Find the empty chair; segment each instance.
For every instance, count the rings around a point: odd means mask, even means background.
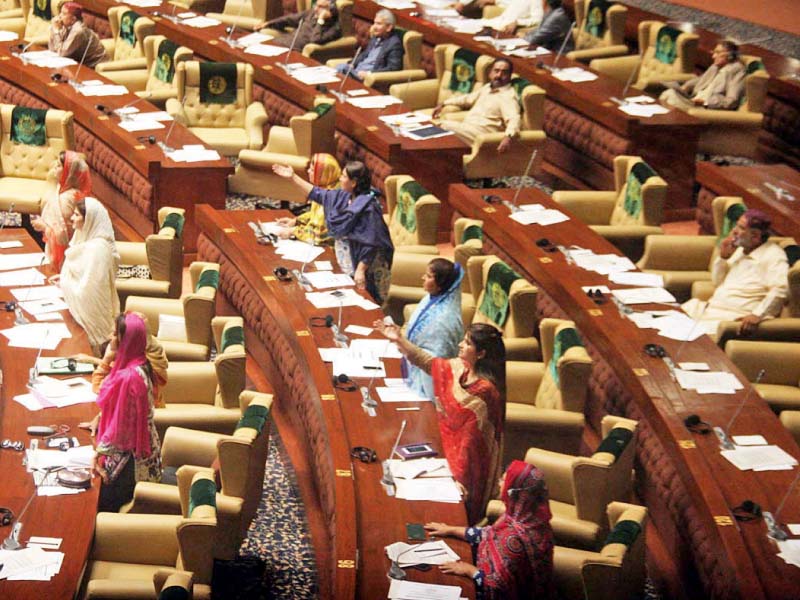
[[[130,78],[125,84],[130,90],[135,92],[138,96],[163,109],[168,99],[177,97],[177,90],[175,80],[175,67],[180,62],[192,59],[193,54],[190,49],[176,44],[162,35],[150,35],[144,39],[144,50],[147,67],[146,72]]]
[[[621,4],[612,4],[604,0],[576,0],[574,5],[576,26],[573,30],[573,36],[575,43],[575,49],[565,54],[569,59],[578,61],[587,62],[596,58],[607,58],[626,55],[629,49],[625,43],[625,23],[627,15],[627,7]]]
[[[50,20],[59,14],[62,1],[58,0],[43,0],[39,2],[32,0],[20,0],[20,13],[15,11],[3,16],[0,22],[0,29],[14,32],[27,43],[47,46],[49,41]]]
[[[136,81],[146,74],[148,65],[145,55],[144,41],[146,37],[155,34],[155,22],[149,18],[134,11],[129,6],[112,6],[108,11],[108,18],[112,34],[112,38],[101,40],[110,59],[97,65],[95,70],[115,82],[127,86],[129,82]]]
[[[185,210],[180,208],[164,207],[158,211],[158,223],[159,229],[157,233],[148,235],[144,243],[130,242],[116,242],[121,264],[146,266],[150,274],[150,278],[146,279],[136,277],[122,278],[118,275],[116,282],[116,287],[120,300],[120,305],[124,308],[127,297],[132,295],[148,297],[179,298],[181,294],[183,262],[183,253],[182,234],[185,221]]]
[[[504,434],[504,463],[523,457],[527,449],[533,445],[538,448],[575,455],[579,453],[584,427],[584,409],[592,367],[592,361],[585,349],[573,322],[548,318],[542,320],[539,325],[543,362],[506,361],[506,416]]]
[[[228,25],[234,26],[238,29],[254,30],[257,25],[267,20],[268,7],[269,3],[267,0],[225,0],[223,12],[210,12],[206,13],[207,17],[216,19]]]
[[[0,3],[0,19],[4,19],[23,18],[23,13],[19,0],[2,0]]]
[[[758,393],[769,405],[774,412],[779,414],[786,410],[800,410],[800,343],[738,340],[730,340],[725,345],[725,352],[753,385]],[[763,370],[759,383],[759,373]]]
[[[553,200],[562,205],[592,229],[607,239],[631,260],[635,261],[642,257],[646,236],[664,233],[660,227],[667,193],[667,183],[639,156],[619,156],[614,159],[614,171],[615,189],[610,191],[558,191],[553,194]]]
[[[396,252],[437,255],[437,232],[441,202],[412,177],[408,175],[391,175],[384,180],[387,210],[385,217]]]

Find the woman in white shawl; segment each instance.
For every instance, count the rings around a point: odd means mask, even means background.
[[[107,211],[96,198],[87,197],[77,202],[71,218],[74,234],[66,251],[60,276],[54,276],[51,280],[58,281],[69,309],[75,319],[84,329],[94,352],[99,355],[100,346],[109,339],[114,329],[115,317],[121,312],[115,285],[115,281],[119,258],[115,245],[113,228]]]

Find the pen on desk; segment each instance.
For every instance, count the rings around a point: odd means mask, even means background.
[[[399,411],[418,411],[421,409],[418,407],[398,407],[394,410]]]
[[[380,366],[371,366],[365,365],[361,368],[368,370],[380,370],[383,368]]]

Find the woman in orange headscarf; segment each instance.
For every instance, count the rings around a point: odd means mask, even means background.
[[[51,169],[51,174],[57,181],[57,191],[47,199],[43,207],[41,217],[32,222],[33,227],[38,231],[42,232],[45,243],[45,251],[51,264],[56,271],[60,272],[65,252],[73,233],[69,218],[75,209],[76,202],[91,194],[91,183],[88,165],[79,153],[72,151],[62,151]]]

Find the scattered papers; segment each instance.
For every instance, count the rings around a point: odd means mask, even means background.
[[[40,286],[38,287],[17,288],[11,290],[12,295],[19,301],[23,302],[39,300],[60,298],[63,297],[62,290],[57,286]],[[31,272],[40,273],[36,270],[32,269],[24,272],[31,273]]]
[[[609,280],[614,283],[625,285],[631,285],[653,287],[664,287],[663,277],[658,274],[635,272],[614,272],[609,275]]]
[[[197,28],[205,28],[220,25],[221,21],[211,18],[203,16],[196,16],[181,21],[182,24],[192,27]]]
[[[380,0],[378,4],[387,8],[395,10],[416,9],[416,4],[407,0]]]
[[[62,298],[54,297],[56,298],[46,298],[38,300],[33,300],[20,303],[20,307],[27,312],[34,316],[40,314],[69,309],[68,306]]]
[[[166,127],[163,124],[155,120],[135,119],[125,120],[119,122],[119,127],[129,132],[135,132],[140,131],[162,129]]]
[[[302,241],[294,240],[279,240],[275,246],[276,253],[284,259],[304,263],[309,263],[325,252],[324,249]]]
[[[613,272],[629,271],[636,268],[632,261],[626,257],[612,254],[597,255],[590,250],[574,247],[566,248],[565,254],[568,260],[572,261],[581,268],[607,276]]]
[[[0,572],[0,579],[19,580],[47,581],[60,570],[64,555],[62,552],[47,552],[37,547],[29,547],[18,550],[0,550],[0,564],[2,568]]]
[[[649,311],[638,313],[631,313],[626,316],[641,328],[653,328],[658,330],[659,335],[679,341],[693,341],[705,334],[704,327],[700,321],[695,321],[680,311],[672,310],[668,311]],[[701,370],[699,369],[686,369],[690,370]]]
[[[9,241],[4,241],[0,242],[0,249],[10,249],[14,248],[23,247],[22,241],[16,240],[11,240]],[[3,222],[5,222],[5,218],[3,218]]]
[[[451,503],[457,503],[461,501],[461,493],[455,482],[452,478],[421,478],[417,479],[401,479],[395,480],[395,484],[396,490],[395,497],[399,499],[403,499],[411,501],[427,501]]]
[[[0,30],[0,42],[4,42],[11,41],[18,39],[18,34],[12,31]]]
[[[248,45],[244,53],[247,53],[267,57],[274,57],[286,53],[286,48],[265,44]]]
[[[0,331],[4,335],[9,339],[8,346],[37,349],[42,348],[46,350],[54,350],[62,339],[73,337],[64,323],[29,323],[29,324],[17,326],[4,330]]]
[[[354,286],[355,282],[349,275],[333,273],[332,271],[319,271],[315,272],[304,272],[304,276],[314,288],[319,289],[336,288],[341,287]]]
[[[335,69],[323,65],[317,66],[303,66],[302,68],[290,70],[291,76],[299,81],[308,85],[314,85],[337,82],[341,80],[337,76]]]
[[[800,567],[800,540],[785,540],[776,542],[780,551],[777,556],[783,559],[788,564],[798,567]],[[798,531],[792,531],[792,530],[790,525],[790,530],[794,535],[798,535]]]
[[[37,267],[45,263],[45,255],[42,253],[22,253],[18,254],[7,254],[0,255],[0,271],[23,269],[30,267]],[[28,280],[27,285],[32,285],[35,283]],[[4,283],[0,285],[21,285],[19,284],[6,284]]]
[[[619,109],[629,115],[639,117],[648,118],[658,114],[665,114],[669,112],[669,109],[659,104],[652,104],[648,105],[633,103],[629,103],[625,104],[619,105]]]
[[[377,109],[384,108],[391,105],[403,103],[400,99],[390,95],[374,95],[372,96],[352,97],[347,100],[349,103],[359,108],[366,109]]]
[[[767,470],[788,470],[798,464],[797,460],[778,446],[772,445],[764,446],[750,446],[738,447],[734,450],[722,450],[720,454],[741,470],[752,470],[756,471]]]
[[[448,546],[444,540],[437,540],[413,545],[402,542],[396,542],[385,547],[386,554],[390,560],[398,563],[400,567],[410,566],[420,564],[440,565],[449,562],[456,561],[460,559],[459,555]]]
[[[306,298],[314,307],[319,309],[326,308],[336,308],[340,306],[360,306],[363,299],[354,289],[343,289],[330,292],[307,292]],[[339,292],[335,294],[332,292]]]
[[[37,268],[29,268],[29,269],[10,271],[11,272],[0,273],[0,286],[7,287],[22,285],[30,286],[35,285],[42,285],[45,281],[45,277]]]
[[[377,358],[395,358],[400,359],[402,355],[394,342],[384,339],[359,339],[351,341],[350,348],[352,351],[361,352],[372,355]]]
[[[48,408],[62,408],[78,404],[95,402],[96,396],[89,381],[81,378],[73,378],[65,380],[60,380],[45,376],[39,376],[34,386],[29,388],[29,393],[14,397],[13,399],[32,411]]]
[[[443,19],[443,25],[459,33],[471,34],[472,35],[476,34],[485,27],[483,19],[468,19],[461,17],[451,17]]]
[[[674,374],[680,386],[686,390],[694,390],[700,394],[712,393],[725,394],[732,394],[744,387],[742,384],[732,373],[720,371],[714,371],[702,372],[688,371],[681,369],[675,369]]]
[[[124,85],[108,84],[104,84],[100,85],[88,85],[90,86],[83,85],[78,88],[78,91],[83,95],[89,97],[100,97],[122,95],[129,93],[129,91]]]
[[[159,0],[126,0],[126,4],[133,6],[145,8],[152,8],[160,6],[162,2]]]
[[[248,47],[262,43],[273,39],[274,36],[258,32],[254,32],[236,39],[237,44],[242,47]],[[285,52],[285,48],[281,49]]]
[[[54,52],[47,50],[42,51],[30,51],[18,56],[25,63],[44,68],[56,69],[78,64],[76,61],[70,58],[60,56]]]
[[[761,435],[741,435],[737,436],[732,436],[733,442],[738,446],[759,446],[768,444],[767,440]]]
[[[371,334],[373,330],[373,328],[356,325],[350,325],[345,328],[345,333],[349,333],[357,335],[367,336]]]
[[[428,401],[428,399],[419,395],[415,392],[403,384],[403,386],[388,386],[375,388],[382,402],[387,403],[423,402]]]
[[[208,149],[201,145],[186,145],[181,148],[165,154],[175,162],[192,162],[213,161],[220,160],[220,156],[218,152],[212,149]]]
[[[394,477],[402,479],[415,479],[419,477],[452,477],[446,458],[422,458],[410,460],[389,459],[388,461],[390,472]]]
[[[557,69],[552,73],[555,78],[564,81],[577,83],[582,82],[595,81],[598,77],[597,75],[587,70],[582,69],[579,67],[568,67],[570,68]]]
[[[676,299],[670,292],[663,288],[647,287],[635,288],[620,290],[613,290],[612,295],[624,304],[629,305],[652,303],[675,303]]]
[[[333,264],[329,261],[315,261],[314,264],[315,268],[319,271],[329,271],[333,270]]]
[[[389,600],[459,600],[461,595],[461,588],[456,586],[421,583],[403,580],[390,579],[390,585],[388,596]]]
[[[380,116],[379,119],[390,126],[406,127],[417,126],[423,123],[430,122],[431,117],[423,113],[415,112],[405,112],[400,114]]]
[[[556,209],[547,209],[539,205],[525,205],[529,207],[539,207],[533,209],[514,211],[509,218],[524,225],[532,224],[549,225],[570,220],[568,216],[562,212]]]

